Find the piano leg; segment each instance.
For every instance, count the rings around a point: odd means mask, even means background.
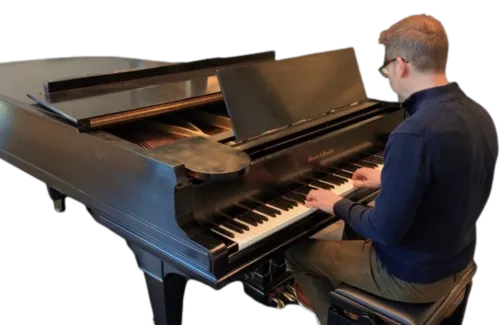
[[[167,274],[162,280],[158,280],[150,275],[145,273],[147,287],[154,316],[154,325],[182,325],[183,301],[185,288],[187,280],[185,277],[175,274]]]
[[[130,242],[126,242],[133,251],[140,268],[144,272],[151,305],[153,312],[155,325],[182,325],[182,320],[184,293],[188,278],[183,275],[169,264],[165,262],[149,252]]]
[[[47,185],[49,195],[53,201],[55,210],[58,212],[64,212],[65,210],[65,200],[66,196],[57,190]]]

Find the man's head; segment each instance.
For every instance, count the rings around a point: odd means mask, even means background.
[[[406,18],[393,25],[387,30],[382,32],[380,36],[379,42],[385,46],[385,60],[380,72],[389,79],[391,87],[398,95],[402,99],[406,98],[414,92],[434,85],[438,85],[446,83],[445,71],[448,53],[448,41],[446,33],[441,23],[433,17],[425,15],[415,15]]]

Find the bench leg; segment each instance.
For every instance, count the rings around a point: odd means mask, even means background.
[[[466,308],[468,301],[469,296],[472,288],[472,281],[467,287],[462,301],[460,304],[448,319],[443,320],[442,325],[459,325],[463,323],[463,319],[465,314]]]

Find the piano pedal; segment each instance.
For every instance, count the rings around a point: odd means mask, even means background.
[[[272,295],[269,297],[271,301],[272,301],[276,304],[275,307],[279,309],[281,309],[285,307],[286,305],[282,300],[273,295]]]
[[[288,292],[284,291],[283,293],[282,291],[282,295],[291,303],[292,303],[296,302],[296,298],[295,295],[292,294]]]
[[[295,290],[293,286],[290,284],[289,283],[286,287],[286,291],[294,296],[296,296]]]

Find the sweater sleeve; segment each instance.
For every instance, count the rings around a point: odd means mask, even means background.
[[[363,236],[381,244],[388,244],[400,242],[407,232],[415,217],[417,209],[426,191],[426,169],[423,137],[412,134],[398,134],[391,135],[387,144],[384,156],[384,166],[381,176],[381,187],[373,208],[359,204],[347,199],[343,199],[334,205],[334,214],[342,219],[356,231]]]

